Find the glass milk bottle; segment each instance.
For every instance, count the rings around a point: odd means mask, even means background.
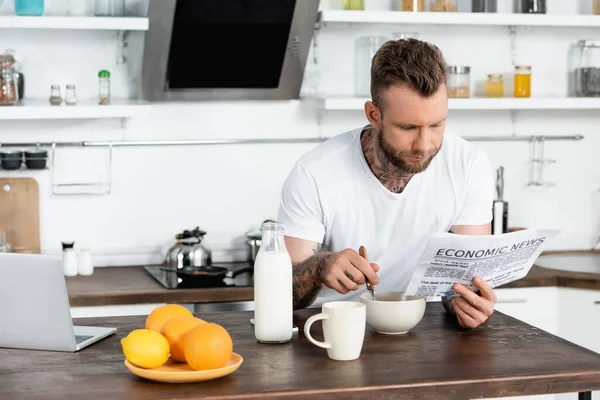
[[[255,336],[258,341],[264,343],[284,343],[290,341],[292,337],[293,317],[292,274],[292,265],[290,257],[285,246],[283,232],[283,225],[279,223],[265,223],[262,227],[262,234],[261,245],[254,264],[254,302]]]

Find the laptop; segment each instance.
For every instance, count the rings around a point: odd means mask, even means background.
[[[116,332],[116,328],[107,327],[73,326],[66,284],[61,259],[55,256],[26,254],[0,253],[0,348],[10,348],[74,352],[78,351]]]

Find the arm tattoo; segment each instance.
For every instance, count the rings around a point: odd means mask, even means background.
[[[293,309],[300,309],[305,308],[313,303],[322,287],[322,272],[331,254],[332,253],[319,253],[315,250],[315,255],[300,263],[293,265]]]

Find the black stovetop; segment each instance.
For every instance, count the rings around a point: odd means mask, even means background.
[[[147,272],[164,287],[170,289],[208,288],[231,287],[247,287],[253,285],[253,275],[251,271],[242,272],[238,274],[234,273],[243,269],[248,269],[252,266],[246,262],[235,262],[233,263],[213,263],[210,267],[219,267],[226,268],[228,271],[224,278],[213,279],[201,276],[197,277],[183,274],[178,274],[177,272],[165,270],[162,265],[152,265],[143,267]]]

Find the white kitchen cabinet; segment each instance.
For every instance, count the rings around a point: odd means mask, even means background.
[[[556,335],[558,332],[558,296],[556,287],[537,287],[533,288],[517,288],[495,289],[498,300],[495,309],[545,331]]]
[[[558,316],[559,320],[559,335],[567,340],[598,353],[600,353],[600,291],[596,290],[565,288],[559,288]]]
[[[147,315],[158,306],[164,305],[167,303],[155,303],[151,304],[141,304],[123,305],[101,306],[79,307],[70,307],[72,318],[99,317],[121,316],[142,315]],[[193,312],[194,312],[193,304],[181,304]]]

